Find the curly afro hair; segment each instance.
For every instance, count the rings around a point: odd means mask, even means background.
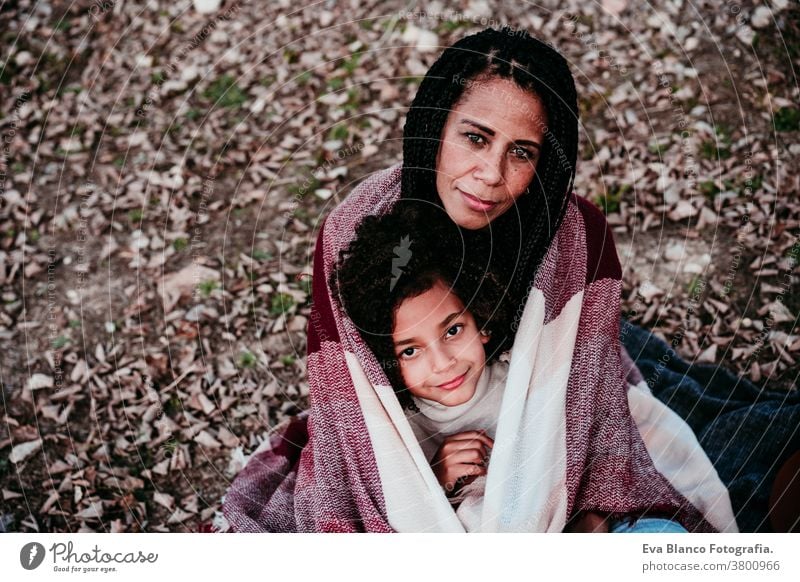
[[[347,248],[342,250],[329,282],[330,289],[386,373],[402,405],[413,408],[411,397],[401,377],[392,339],[395,310],[404,300],[424,293],[440,281],[451,289],[473,316],[480,330],[490,333],[490,339],[485,345],[487,363],[491,363],[503,352],[510,348],[513,339],[510,329],[512,312],[508,304],[506,291],[499,283],[495,274],[479,261],[465,255],[459,229],[441,209],[422,208],[418,205],[401,201],[383,216],[367,216],[356,230],[355,237]]]

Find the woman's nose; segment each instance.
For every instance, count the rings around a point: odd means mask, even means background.
[[[503,183],[503,157],[501,152],[486,151],[478,155],[477,164],[474,173],[474,177],[482,181],[489,186],[497,186]]]

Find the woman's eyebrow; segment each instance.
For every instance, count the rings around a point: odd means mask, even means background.
[[[495,131],[476,122],[466,118],[462,118],[460,123],[472,126],[484,132],[490,136],[495,136]]]
[[[439,327],[441,328],[445,328],[449,326],[450,322],[465,312],[453,312],[440,322]],[[410,344],[419,343],[417,339],[413,337],[404,339],[395,343],[395,348]]]
[[[495,131],[476,122],[472,120],[464,118],[460,122],[461,124],[465,124],[480,130],[488,135],[493,137],[496,133]],[[534,147],[541,150],[541,144],[537,142],[530,140],[524,139],[514,140],[515,145],[522,145]]]

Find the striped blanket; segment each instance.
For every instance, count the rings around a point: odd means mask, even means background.
[[[727,493],[688,425],[652,396],[619,342],[621,269],[610,231],[602,214],[590,203],[573,194],[565,217],[536,276],[517,330],[482,504],[469,520],[458,518],[426,460],[382,368],[331,295],[326,283],[341,249],[349,243],[362,217],[387,211],[400,196],[400,165],[372,175],[329,215],[321,228],[314,257],[313,308],[308,328],[309,411],[279,426],[249,459],[228,490],[222,510],[229,529],[234,531],[373,532],[422,532],[505,531],[560,532],[578,512],[593,511],[617,517],[660,516],[675,519],[690,531],[737,531]]]

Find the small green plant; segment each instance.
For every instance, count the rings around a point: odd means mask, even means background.
[[[308,295],[310,296],[312,292],[312,287],[313,279],[311,275],[307,275],[300,278],[299,283],[300,288]]]
[[[254,368],[257,363],[257,359],[255,355],[249,351],[245,350],[240,354],[239,363],[240,367],[245,368]]]
[[[179,444],[178,440],[173,437],[164,442],[161,446],[165,453],[167,457],[171,457],[177,449]]]
[[[36,229],[34,228],[29,231],[28,236],[31,242],[35,243],[36,242],[41,238],[40,232]]]
[[[143,217],[143,213],[141,209],[135,209],[128,212],[128,218],[130,222],[141,222]]]
[[[789,107],[782,107],[774,114],[774,122],[776,130],[780,132],[797,131],[800,127],[800,109]]]
[[[198,288],[204,297],[208,297],[212,294],[214,290],[218,288],[218,282],[212,279],[201,282],[198,286]]]
[[[247,95],[236,83],[236,79],[229,75],[225,75],[215,80],[206,90],[203,94],[204,97],[211,100],[216,104],[222,107],[235,109],[241,107],[247,100]]]
[[[299,61],[299,53],[295,50],[291,48],[286,48],[283,53],[283,55],[286,60],[288,64],[293,64]]]
[[[703,182],[699,184],[699,191],[707,198],[711,200],[721,191],[716,185],[716,184],[713,180],[709,180]]]
[[[180,252],[185,249],[188,245],[188,239],[181,237],[174,239],[172,246],[176,252]]]
[[[290,295],[283,293],[278,293],[271,298],[269,314],[275,316],[287,313],[295,304],[294,298]]]
[[[342,68],[346,71],[348,75],[352,75],[358,65],[361,55],[359,54],[355,54],[347,59],[343,59]]]
[[[755,192],[761,189],[763,184],[763,176],[761,175],[755,175],[751,181],[751,182],[750,186],[753,192]]]
[[[282,357],[281,358],[281,362],[286,366],[292,366],[296,361],[296,360],[295,356],[291,355],[287,355]]]
[[[689,296],[694,297],[697,295],[698,291],[702,289],[703,285],[702,283],[702,279],[699,275],[695,275],[690,282],[687,289]]]
[[[203,115],[203,112],[198,109],[192,108],[186,111],[185,117],[191,121],[195,120]]]
[[[349,131],[345,124],[337,124],[330,130],[329,135],[330,140],[339,140],[343,141],[347,140],[349,135]]]
[[[312,75],[311,71],[305,71],[299,75],[296,80],[297,80],[298,85],[305,85],[312,79]]]
[[[302,207],[297,207],[294,212],[294,216],[299,219],[304,221],[308,221],[310,217],[308,210]]]
[[[348,90],[348,99],[342,107],[346,111],[353,111],[357,110],[360,103],[360,95],[358,89],[354,87]]]
[[[298,183],[290,185],[288,189],[289,193],[295,198],[304,198],[307,194],[312,193],[321,186],[321,182],[313,175],[309,175],[302,181]]]
[[[176,395],[172,395],[164,404],[164,409],[168,416],[173,416],[177,414],[181,411],[182,405],[180,398]]]
[[[711,160],[716,159],[727,159],[731,157],[730,147],[732,142],[728,129],[724,126],[720,125],[715,128],[716,135],[716,139],[710,140],[705,140],[700,147],[700,153],[701,157]]]
[[[328,80],[328,87],[329,91],[336,91],[340,89],[344,86],[344,81],[341,77],[336,77]]]
[[[74,329],[82,327],[81,326],[81,321],[79,320],[69,320],[68,324],[70,328]]]
[[[270,260],[274,257],[272,254],[266,251],[259,249],[253,250],[252,257],[253,259],[259,261],[265,261]]]
[[[70,341],[68,337],[63,336],[59,336],[52,341],[52,345],[53,349],[60,349],[67,345]]]
[[[166,80],[166,75],[161,71],[160,71],[153,73],[151,76],[151,81],[153,84],[160,85]]]
[[[630,190],[631,187],[628,183],[609,189],[605,196],[598,196],[595,200],[596,205],[607,215],[619,211],[621,200],[624,194]]]
[[[462,28],[469,28],[471,24],[468,20],[448,20],[436,27],[436,32],[440,34],[448,34]]]

